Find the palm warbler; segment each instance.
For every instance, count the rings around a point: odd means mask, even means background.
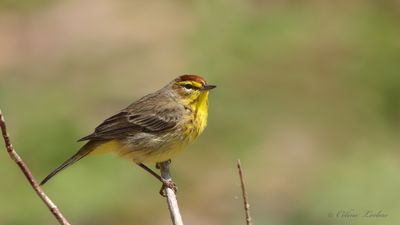
[[[193,75],[182,75],[169,83],[161,89],[153,93],[147,95],[141,98],[116,114],[110,117],[97,126],[92,134],[82,138],[78,141],[88,141],[79,151],[67,160],[47,176],[41,183],[42,185],[59,172],[86,156],[90,154],[114,151],[123,157],[133,161],[151,173],[159,179],[161,178],[142,163],[157,163],[170,160],[176,154],[182,150],[189,144],[193,142],[202,132],[206,126],[208,113],[208,92],[217,86],[209,85],[201,76]]]

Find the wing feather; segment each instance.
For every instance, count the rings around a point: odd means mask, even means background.
[[[101,140],[120,139],[130,135],[134,135],[139,132],[143,132],[152,133],[162,132],[170,129],[176,126],[177,122],[177,118],[175,117],[168,116],[168,114],[162,113],[152,114],[138,113],[134,114],[127,111],[122,111],[105,120],[97,127],[93,133],[87,136],[82,138],[77,141],[96,140]]]

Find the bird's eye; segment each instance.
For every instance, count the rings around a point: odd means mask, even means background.
[[[185,88],[188,89],[194,89],[194,86],[190,84],[186,84],[182,86]]]

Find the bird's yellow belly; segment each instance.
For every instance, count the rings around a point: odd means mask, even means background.
[[[183,150],[185,148],[179,147],[175,148],[173,148],[169,150],[156,154],[148,155],[145,157],[137,157],[133,156],[135,161],[135,158],[139,159],[142,158],[144,163],[154,163],[166,161],[172,158]]]
[[[162,145],[156,145],[160,148],[155,148],[139,149],[134,146],[127,146],[116,151],[123,157],[127,159],[132,160],[137,163],[154,163],[166,161],[170,159],[180,152],[184,150],[189,143],[185,139],[181,142],[166,143]]]

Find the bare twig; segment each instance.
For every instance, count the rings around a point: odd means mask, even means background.
[[[173,225],[183,225],[182,217],[181,216],[178,205],[175,192],[172,188],[165,186],[164,187],[164,191],[166,196],[171,218]],[[170,175],[169,167],[170,161],[167,161],[159,163],[161,173],[161,177],[163,180],[172,182],[171,173]]]
[[[70,224],[63,215],[57,207],[51,200],[43,191],[31,172],[28,167],[17,153],[13,147],[11,143],[10,138],[7,132],[5,121],[0,109],[0,125],[6,149],[8,153],[11,158],[19,167],[32,187],[48,208],[61,225],[70,225]]]
[[[248,225],[252,225],[252,223],[250,213],[250,205],[248,201],[248,197],[245,185],[245,182],[243,177],[243,173],[240,160],[238,158],[237,162],[237,166],[239,171],[239,175],[241,184],[242,194],[244,207],[246,220],[246,224]]]

